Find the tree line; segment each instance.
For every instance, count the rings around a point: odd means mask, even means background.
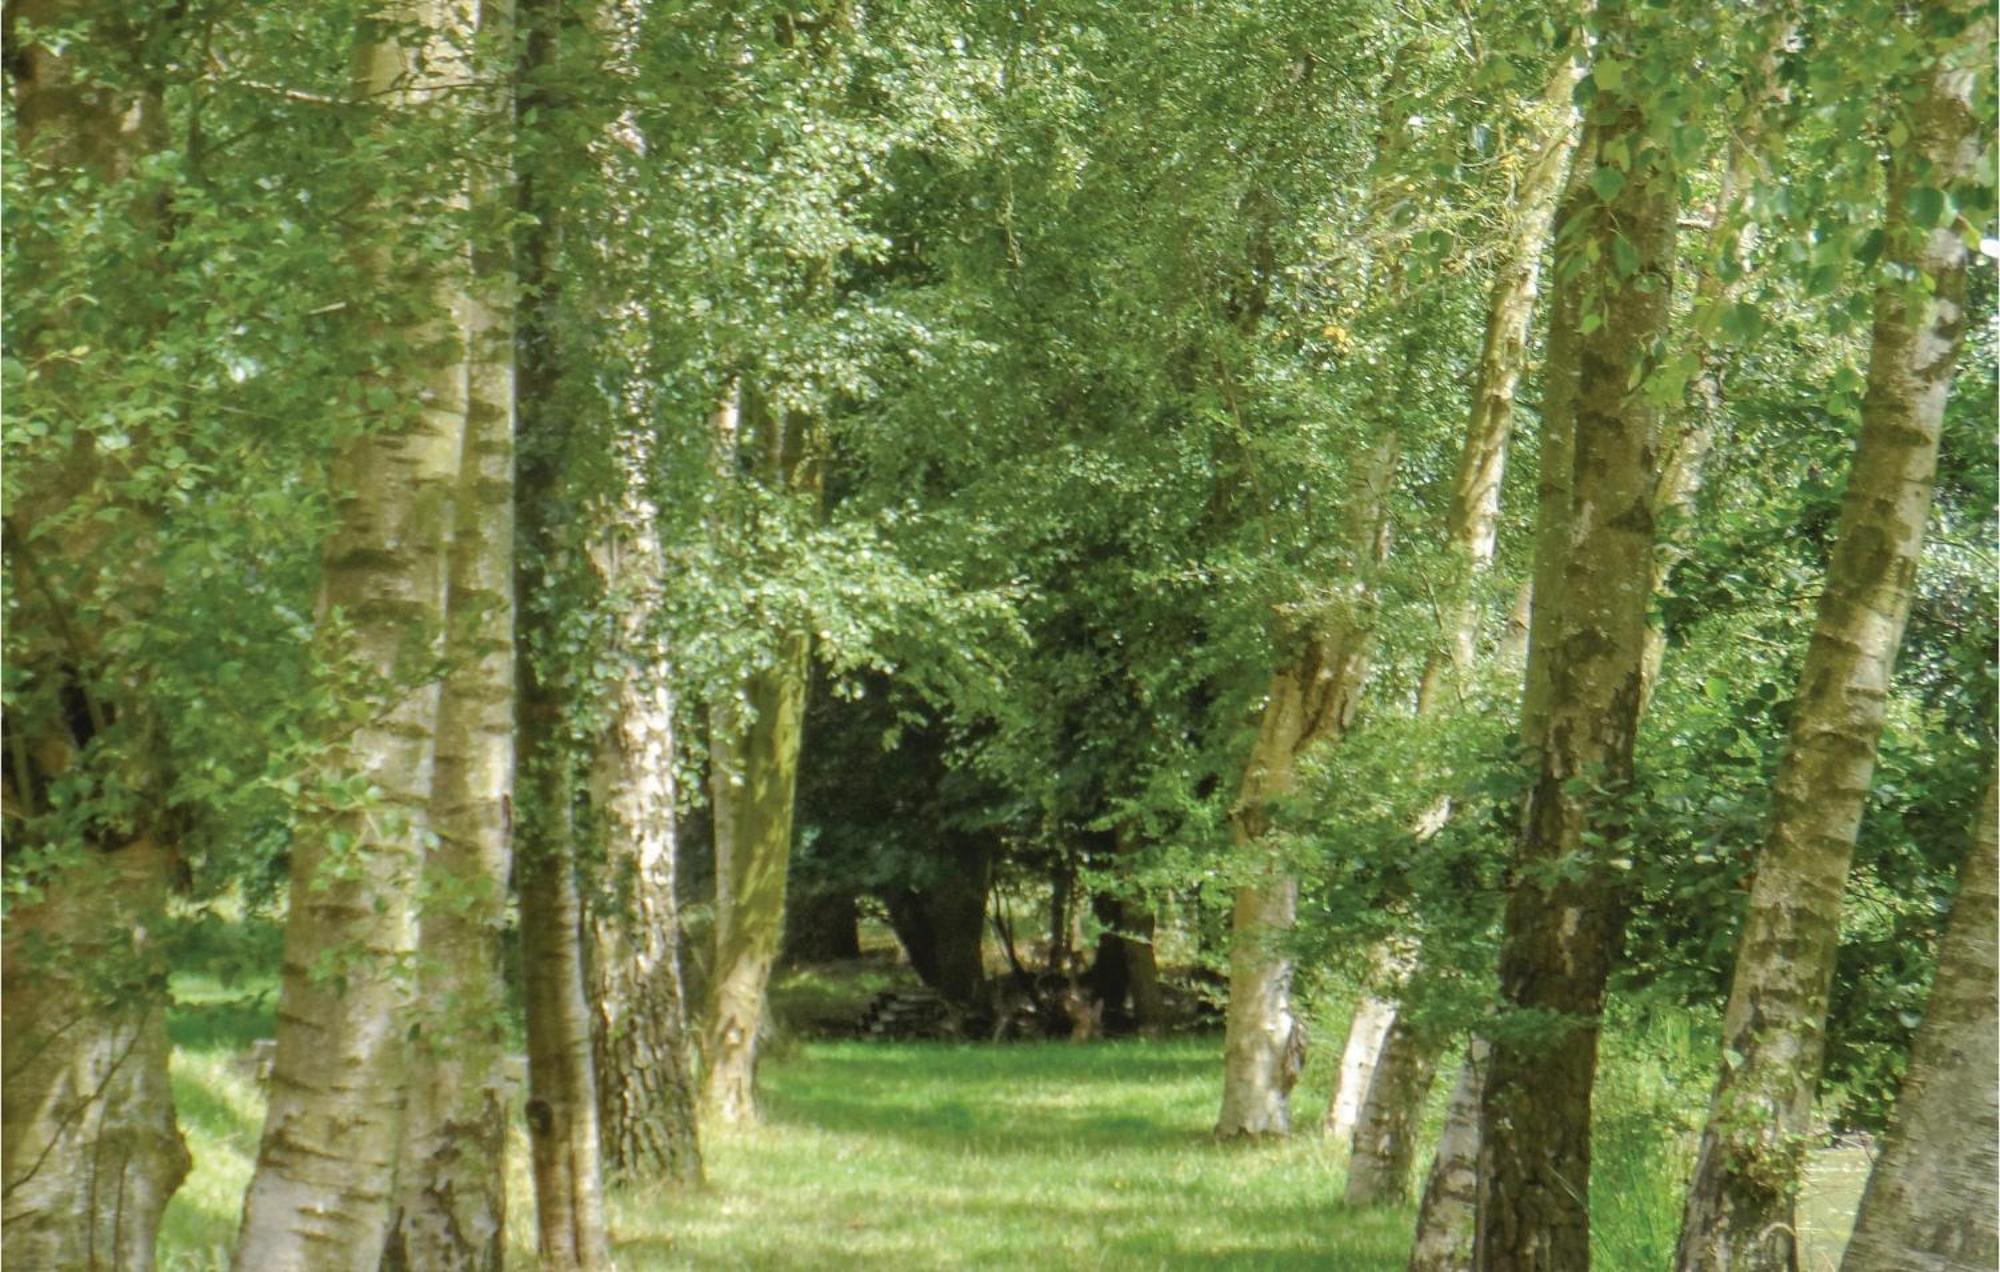
[[[4,1238],[36,1267],[151,1267],[161,1213],[190,1168],[168,1085],[170,975],[273,917],[283,945],[228,956],[279,981],[270,1099],[234,1257],[240,1268],[499,1266],[516,1021],[542,1264],[608,1267],[607,1184],[700,1181],[699,1126],[754,1120],[770,978],[787,945],[851,948],[858,896],[879,904],[924,979],[958,1007],[994,1006],[982,934],[1012,892],[1048,909],[1042,965],[1152,1030],[1169,1023],[1158,950],[1183,937],[1223,1004],[1219,1137],[1287,1135],[1316,996],[1362,985],[1325,1128],[1350,1144],[1350,1204],[1409,1199],[1423,1103],[1446,1056],[1464,1056],[1416,1225],[1412,1268],[1587,1268],[1592,1092],[1609,1001],[1718,1014],[1723,1048],[1675,1258],[1682,1269],[1793,1267],[1800,1175],[1822,1111],[1886,1131],[1847,1267],[1983,1267],[1995,1259],[1993,279],[1993,15],[1957,0],[1750,7],[1271,4],[606,4],[588,0],[331,0],[281,11],[224,0],[24,0],[6,12],[5,701]]]

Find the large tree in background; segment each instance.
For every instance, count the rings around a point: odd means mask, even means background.
[[[1993,24],[1971,10],[1941,6],[1933,17],[1960,27],[1893,109],[1908,138],[1891,163],[1885,230],[1891,274],[1879,284],[1862,422],[1813,638],[1800,679],[1765,843],[1759,857],[1724,1023],[1725,1058],[1689,1195],[1678,1254],[1681,1269],[1785,1268],[1796,1262],[1794,1203],[1823,1055],[1825,1023],[1846,878],[1871,781],[1894,667],[1910,606],[1935,477],[1941,421],[1965,324],[1965,238],[1943,211],[1976,172],[1991,108],[1973,95],[1992,59]]]

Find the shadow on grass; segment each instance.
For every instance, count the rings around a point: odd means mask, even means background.
[[[917,1148],[967,1154],[1045,1156],[1055,1149],[1104,1151],[1215,1148],[1204,1126],[1191,1124],[1165,1093],[1213,1082],[1214,1060],[1182,1045],[1171,1052],[1151,1050],[1146,1043],[1046,1044],[995,1047],[823,1044],[792,1061],[770,1088],[764,1109],[771,1124],[866,1136],[890,1136]],[[1155,1093],[1152,1109],[1110,1112],[1090,1092],[1114,1084],[1123,1090]],[[949,1070],[954,1097],[937,1100],[936,1073]]]

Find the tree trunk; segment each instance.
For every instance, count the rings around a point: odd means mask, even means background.
[[[953,835],[946,847],[941,868],[923,888],[892,890],[883,896],[894,927],[919,977],[948,1000],[963,1005],[979,1001],[986,982],[983,937],[993,854],[992,840],[979,836]]]
[[[1156,920],[1151,910],[1130,901],[1120,902],[1120,942],[1122,946],[1134,1025],[1143,1037],[1157,1037],[1164,1033],[1170,1023],[1159,975],[1156,950],[1153,939],[1156,929]]]
[[[1486,321],[1468,423],[1444,531],[1456,565],[1441,612],[1446,642],[1427,658],[1419,688],[1417,713],[1424,716],[1437,707],[1448,674],[1463,687],[1474,668],[1480,619],[1476,583],[1490,568],[1496,550],[1501,490],[1512,431],[1515,398],[1527,359],[1527,348],[1544,250],[1578,136],[1571,95],[1581,67],[1565,54],[1552,74],[1538,108],[1541,139],[1533,148],[1512,204],[1515,213],[1500,248],[1489,295]]]
[[[1313,616],[1303,637],[1293,637],[1298,653],[1274,674],[1231,819],[1231,837],[1238,856],[1251,862],[1252,880],[1237,889],[1231,927],[1229,1000],[1225,1018],[1223,1099],[1215,1133],[1221,1137],[1287,1135],[1290,1128],[1289,1094],[1304,1063],[1305,1033],[1291,1005],[1292,960],[1283,947],[1295,920],[1298,885],[1272,840],[1274,804],[1294,794],[1298,758],[1312,747],[1340,736],[1351,725],[1369,671],[1373,593],[1365,580],[1331,612]],[[1357,562],[1380,563],[1387,553],[1386,505],[1398,460],[1398,439],[1385,436],[1365,463],[1348,509],[1347,536]]]
[[[1356,1005],[1344,1046],[1336,1086],[1322,1124],[1322,1131],[1332,1137],[1336,1145],[1345,1144],[1352,1148],[1355,1129],[1360,1120],[1363,1101],[1370,1088],[1381,1053],[1397,1015],[1396,1002],[1365,991]]]
[[[408,1098],[399,1167],[399,1213],[391,1223],[385,1269],[498,1269],[504,1261],[507,1111],[504,1084],[506,992],[502,979],[501,948],[512,859],[511,803],[514,771],[514,338],[511,307],[512,259],[504,244],[475,247],[473,285],[467,297],[468,414],[456,499],[456,521],[448,565],[447,672],[439,708],[431,813],[435,841],[426,856]],[[481,6],[481,34],[511,34],[505,11]],[[500,192],[484,181],[475,194],[485,202]]]
[[[792,886],[788,891],[781,960],[787,964],[815,964],[857,959],[861,957],[858,935],[858,898],[854,892],[837,889],[803,890]]]
[[[1536,108],[1539,140],[1530,146],[1524,174],[1513,201],[1514,214],[1496,264],[1466,433],[1444,533],[1455,564],[1439,612],[1445,642],[1428,656],[1419,685],[1417,712],[1421,718],[1440,708],[1447,681],[1463,692],[1474,671],[1480,622],[1477,583],[1490,569],[1496,548],[1500,494],[1511,437],[1515,397],[1527,361],[1527,346],[1544,249],[1578,136],[1571,96],[1581,67],[1566,54],[1553,70]],[[1397,1010],[1395,1003],[1366,995],[1357,1009],[1325,1127],[1339,1143],[1353,1144],[1356,1127],[1365,1122],[1376,1137],[1413,1130],[1420,1106],[1385,1107],[1379,1101],[1395,1098],[1420,1105],[1429,1088],[1435,1043],[1403,1048],[1387,1060],[1392,1080],[1376,1082]],[[1402,1200],[1412,1145],[1390,1145],[1379,1138],[1358,1170],[1350,1159],[1348,1200],[1357,1205],[1376,1195]],[[1441,825],[1450,808],[1443,802],[1432,821]],[[1406,1044],[1418,1041],[1414,1033],[1403,1031]]]
[[[1886,236],[1892,261],[1931,285],[1934,301],[1902,279],[1886,280],[1876,294],[1868,388],[1841,521],[1774,791],[1772,820],[1757,866],[1723,1027],[1725,1056],[1689,1193],[1677,1258],[1680,1269],[1790,1268],[1795,1262],[1794,1204],[1822,1059],[1825,1018],[1839,935],[1841,895],[1871,780],[1894,665],[1910,604],[1933,486],[1942,416],[1964,327],[1966,247],[1955,226],[1928,229],[1910,223],[1910,193],[1915,184],[1950,190],[1972,174],[1981,148],[1970,103],[1976,70],[1992,61],[1992,21],[1971,22],[1912,114],[1910,143],[1896,152],[1889,181]]]
[[[1590,242],[1600,267],[1563,275],[1560,287],[1590,289],[1558,312],[1598,318],[1593,330],[1576,332],[1575,412],[1565,531],[1558,542],[1538,540],[1538,550],[1560,547],[1561,566],[1537,556],[1536,636],[1531,636],[1529,684],[1547,696],[1524,706],[1524,719],[1541,712],[1541,728],[1524,728],[1539,752],[1504,922],[1499,980],[1511,1012],[1544,1017],[1532,1036],[1518,1027],[1496,1031],[1482,1107],[1477,1262],[1492,1272],[1562,1272],[1587,1267],[1591,1099],[1601,1006],[1619,924],[1616,876],[1590,846],[1619,840],[1615,792],[1630,780],[1639,714],[1653,536],[1651,498],[1656,481],[1658,410],[1640,387],[1667,322],[1674,260],[1677,179],[1669,158],[1646,141],[1649,121],[1640,105],[1598,88],[1586,154],[1593,172],[1611,156],[1630,154],[1627,181],[1608,204],[1578,190],[1564,217],[1589,219],[1558,234],[1559,256]],[[1612,15],[1603,38],[1610,57],[1629,52],[1637,38],[1628,17]],[[1633,253],[1625,279],[1615,277],[1619,252]],[[1551,367],[1552,392],[1567,369]],[[1554,871],[1557,862],[1580,863],[1575,870]]]
[[[1409,1198],[1410,1174],[1414,1164],[1418,1124],[1435,1075],[1436,1061],[1443,1040],[1433,1031],[1419,1028],[1399,1014],[1380,1053],[1353,1136],[1345,1194],[1346,1205],[1355,1206],[1405,1205]]]
[[[168,1075],[167,971],[150,936],[160,928],[178,860],[158,833],[160,806],[134,809],[140,828],[106,842],[45,834],[39,822],[48,785],[68,770],[108,718],[94,631],[75,631],[63,587],[35,554],[49,552],[65,567],[93,562],[94,534],[71,519],[65,534],[23,535],[16,523],[48,530],[38,504],[64,511],[103,478],[87,442],[42,471],[10,451],[10,480],[24,487],[11,502],[6,532],[9,597],[23,597],[9,633],[10,683],[6,724],[13,755],[5,776],[6,852],[44,862],[7,916],[0,952],[0,1235],[11,1267],[150,1270],[161,1216],[191,1164],[175,1118]],[[22,0],[5,15],[17,156],[36,183],[83,174],[100,190],[114,187],[167,142],[163,96],[143,53],[158,33],[115,10],[64,0]],[[60,411],[60,358],[40,358],[37,335],[12,326],[9,353],[50,368],[35,388],[19,389],[20,407]],[[86,699],[86,722],[72,723],[60,701],[73,693]],[[10,862],[9,884],[21,883],[19,858]]]
[[[517,202],[527,224],[518,241],[519,275],[525,302],[517,347],[517,410],[520,456],[516,486],[517,708],[517,840],[515,887],[518,904],[529,1077],[526,1117],[537,1215],[539,1265],[555,1272],[609,1267],[590,1015],[585,995],[580,906],[575,870],[575,792],[578,764],[570,752],[560,654],[550,627],[559,594],[578,554],[567,537],[577,519],[563,503],[565,461],[579,444],[571,413],[559,402],[564,366],[560,255],[565,205],[564,158],[547,150],[557,130],[545,124],[569,106],[559,93],[563,63],[561,40],[570,14],[558,0],[530,0],[519,7],[524,47],[517,99],[520,151]],[[545,132],[529,125],[536,114],[544,118]]]
[[[809,641],[802,633],[784,637],[778,664],[752,674],[745,688],[741,711],[732,703],[712,709],[711,785],[715,811],[716,941],[704,1031],[703,1111],[729,1124],[756,1120],[754,1084],[758,1039],[769,978],[781,941],[806,688]]]
[[[610,1267],[605,1224],[597,1092],[592,1050],[592,1015],[585,997],[580,904],[576,879],[566,779],[544,767],[562,762],[541,752],[554,749],[542,726],[524,719],[520,737],[523,772],[536,789],[523,792],[523,829],[517,874],[529,1086],[526,1114],[538,1219],[540,1266],[562,1272]],[[538,696],[524,674],[524,706],[534,709]]]
[[[1483,1075],[1489,1046],[1476,1036],[1471,1042],[1451,1096],[1437,1150],[1420,1205],[1408,1272],[1466,1272],[1473,1267],[1479,1176],[1479,1120],[1483,1094]]]
[[[334,466],[340,520],[325,553],[320,611],[323,623],[341,614],[355,663],[373,675],[389,698],[382,709],[329,748],[326,769],[332,778],[361,778],[374,793],[366,802],[334,806],[294,844],[271,1094],[256,1168],[246,1195],[234,1266],[243,1270],[291,1267],[376,1269],[382,1260],[394,1205],[408,1071],[406,1042],[414,989],[410,972],[418,943],[417,887],[431,821],[440,686],[436,680],[409,685],[412,637],[423,641],[427,660],[440,656],[447,609],[448,555],[467,420],[467,368],[462,356],[432,368],[423,387],[423,406],[414,424],[351,441]],[[431,0],[408,13],[424,44],[403,48],[393,34],[364,47],[357,58],[356,95],[408,106],[445,101],[438,83],[463,79],[468,16],[457,4]],[[411,335],[415,345],[460,343],[465,299],[462,261],[438,285],[439,319]]]
[[[1701,270],[1695,281],[1692,309],[1698,318],[1678,351],[1689,369],[1692,394],[1668,425],[1672,435],[1654,492],[1654,516],[1663,533],[1653,559],[1651,591],[1663,595],[1675,567],[1687,556],[1685,527],[1692,522],[1708,456],[1723,409],[1721,388],[1712,359],[1712,324],[1719,322],[1722,307],[1733,300],[1750,271],[1723,268],[1739,252],[1738,236],[1746,222],[1737,206],[1768,157],[1765,151],[1771,135],[1769,109],[1779,96],[1778,59],[1796,29],[1798,18],[1791,5],[1779,5],[1766,19],[1766,34],[1751,111],[1730,134],[1728,157],[1714,204],[1713,220]],[[1648,628],[1641,696],[1649,700],[1663,663],[1666,644],[1665,626],[1654,620]]]
[[[168,1080],[163,998],[166,972],[146,936],[160,925],[173,860],[167,851],[147,839],[72,866],[47,885],[38,904],[17,908],[7,917],[0,1015],[7,1049],[0,1119],[0,1179],[4,1179],[4,1227],[8,1264],[25,1268],[125,1271],[152,1268],[160,1215],[189,1170],[190,1159],[175,1120]]]
[[[594,824],[603,844],[604,879],[591,918],[591,996],[596,1008],[594,1050],[602,1135],[610,1169],[626,1179],[694,1184],[701,1179],[685,997],[678,948],[681,927],[676,892],[675,755],[668,667],[649,630],[660,601],[662,559],[653,527],[655,510],[638,492],[646,467],[637,455],[627,467],[628,504],[622,520],[595,554],[603,590],[615,607],[624,669],[612,691],[611,722],[596,757],[592,783]]]
[[[1884,1151],[1875,1163],[1842,1266],[1844,1272],[1984,1272],[2000,1265],[2000,1185],[2000,1051],[1996,1051],[1996,999],[2000,999],[2000,974],[1996,974],[1996,856],[2000,854],[1996,833],[1996,789],[1990,782],[1981,802],[1972,847],[1960,872],[1959,888],[1925,1015],[1892,1117]]]

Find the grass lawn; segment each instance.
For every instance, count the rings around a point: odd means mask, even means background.
[[[612,1197],[611,1221],[620,1269],[881,1267],[894,1268],[1311,1268],[1355,1272],[1403,1268],[1413,1211],[1351,1211],[1340,1204],[1342,1165],[1330,1143],[1309,1132],[1280,1144],[1220,1145],[1209,1136],[1218,1096],[1220,1039],[1212,1036],[1157,1042],[1002,1044],[811,1042],[783,1049],[762,1071],[767,1117],[762,1127],[707,1136],[708,1188],[689,1194],[625,1189]],[[1600,1083],[1592,1224],[1598,1269],[1625,1272],[1669,1265],[1693,1123],[1705,1094],[1677,1075],[1707,1070],[1687,1053],[1689,1030],[1654,1031],[1608,1044]],[[270,1005],[193,981],[177,985],[175,1092],[196,1169],[169,1209],[160,1249],[164,1272],[225,1268],[262,1118],[262,1093],[240,1057],[270,1030]],[[1814,1174],[1833,1188],[1807,1197],[1807,1269],[1832,1268],[1852,1215],[1853,1162]],[[533,1268],[534,1232],[525,1145],[518,1133],[510,1150],[510,1262]],[[1324,1105],[1324,1088],[1301,1092],[1299,1121],[1309,1127]],[[1448,1081],[1440,1081],[1426,1135],[1433,1131]]]

